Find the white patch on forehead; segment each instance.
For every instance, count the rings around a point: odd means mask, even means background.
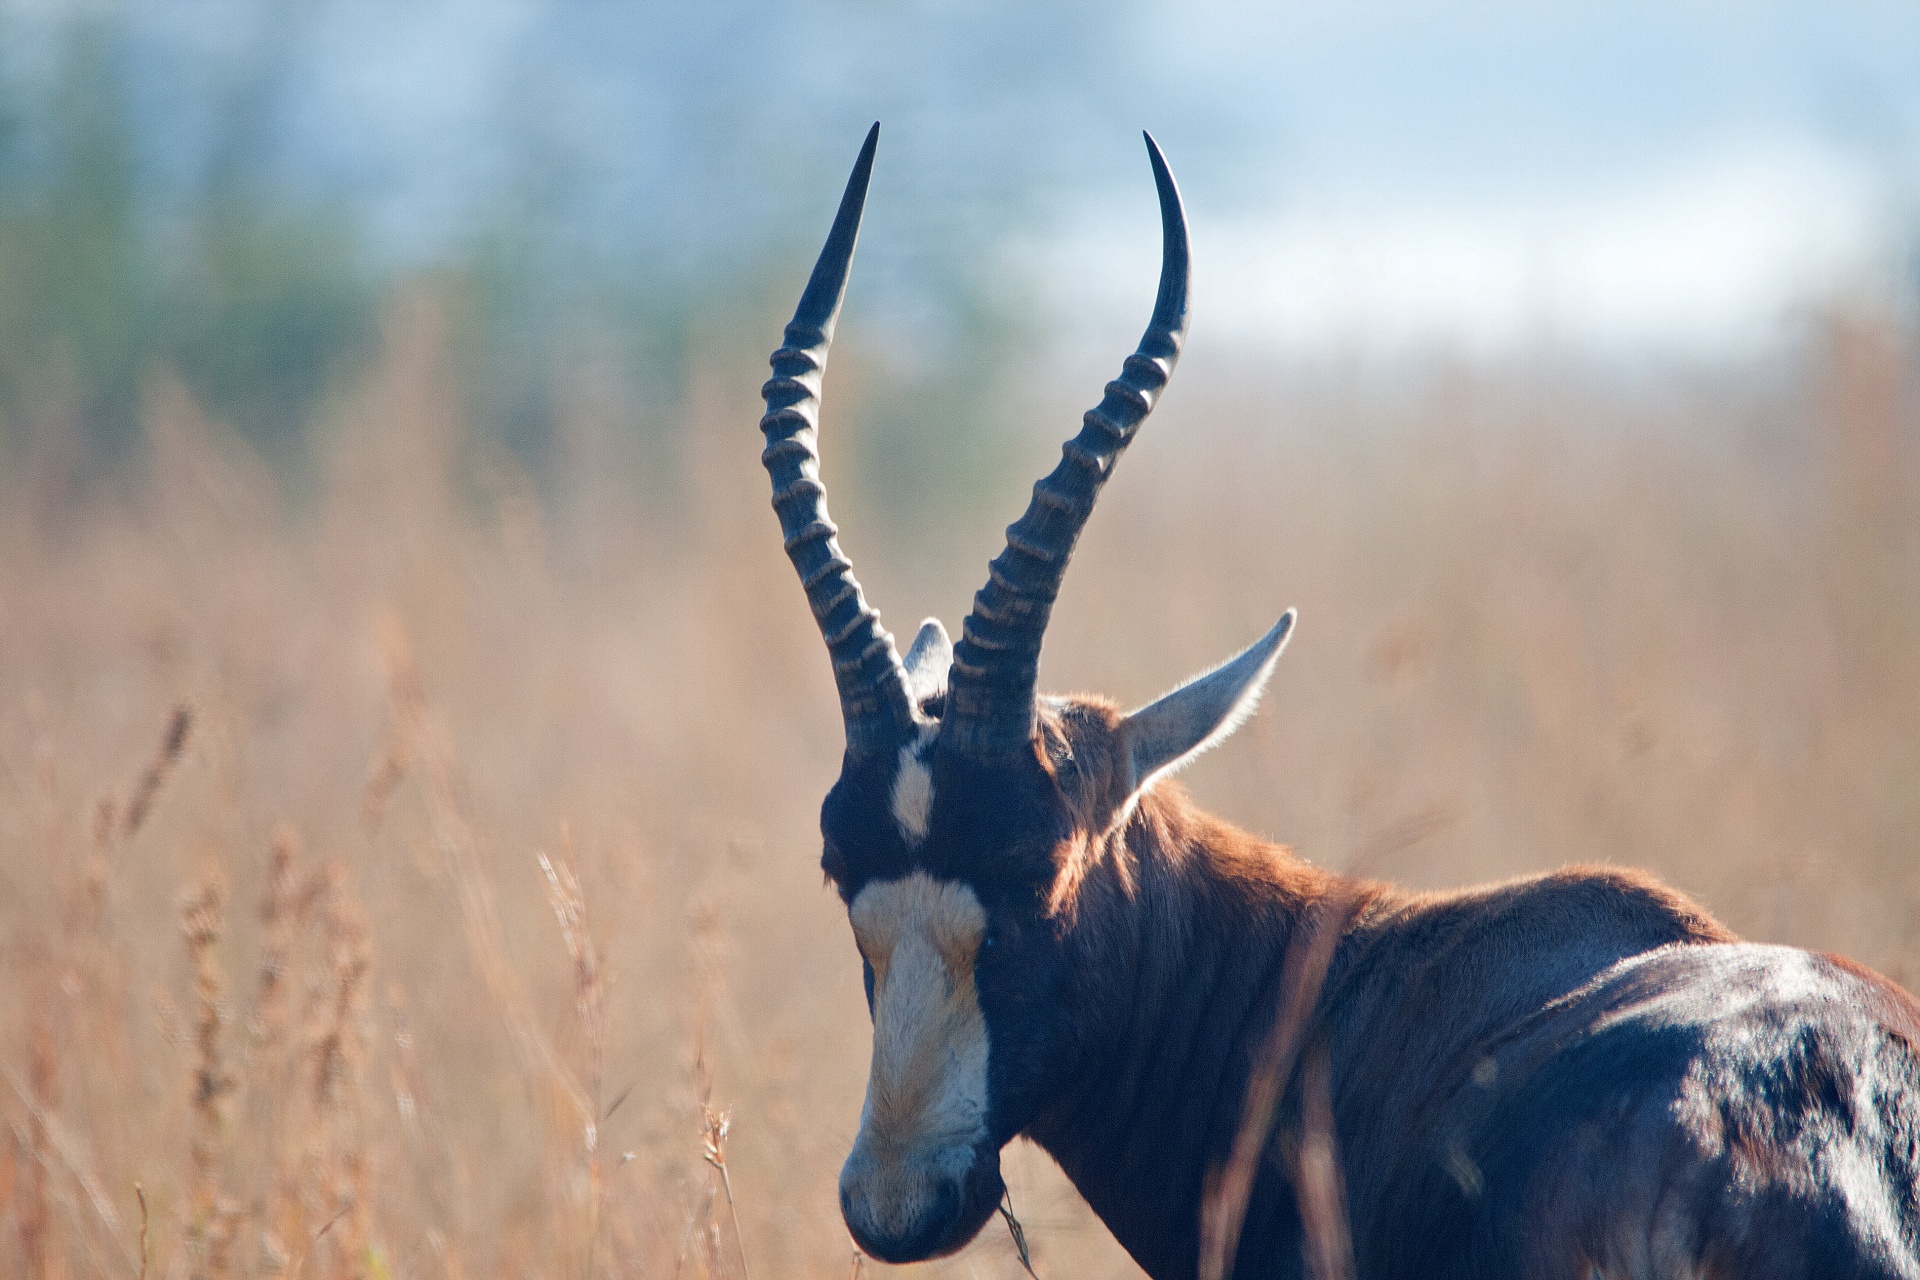
[[[862,951],[874,969],[872,1067],[859,1135],[841,1176],[849,1212],[881,1235],[910,1235],[917,1218],[938,1201],[940,1190],[963,1178],[987,1132],[988,1034],[974,982],[975,959],[987,923],[984,909],[971,888],[917,872],[903,879],[869,884],[856,897],[848,913]]]
[[[926,837],[933,796],[933,787],[930,765],[925,757],[937,733],[937,726],[929,725],[921,728],[915,741],[900,749],[898,766],[891,793],[891,804],[896,823],[910,848],[916,848]]]

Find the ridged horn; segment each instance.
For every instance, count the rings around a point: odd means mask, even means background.
[[[857,239],[879,133],[877,122],[868,134],[849,179],[832,228],[779,349],[770,358],[773,375],[761,390],[768,409],[760,423],[767,442],[761,460],[772,478],[772,502],[780,522],[786,552],[795,567],[831,657],[843,715],[848,753],[857,757],[897,747],[915,719],[906,676],[892,637],[881,624],[879,613],[867,603],[828,513],[817,444],[820,387]]]
[[[1029,750],[1035,727],[1037,668],[1044,632],[1073,548],[1113,467],[1156,402],[1178,358],[1188,322],[1189,238],[1177,185],[1150,133],[1145,139],[1157,186],[1163,233],[1163,259],[1155,310],[1136,352],[1125,360],[1120,378],[1107,384],[1102,402],[1084,415],[1082,431],[1064,445],[1062,461],[1036,485],[1026,513],[1007,530],[1007,548],[990,564],[988,582],[977,595],[954,653],[952,674],[940,738],[942,748],[976,760],[998,760]]]

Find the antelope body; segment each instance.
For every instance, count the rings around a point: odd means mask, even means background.
[[[841,1177],[842,1214],[859,1246],[888,1262],[936,1257],[966,1245],[1001,1202],[1000,1148],[1022,1134],[1050,1152],[1120,1242],[1155,1279],[1354,1274],[1363,1277],[1920,1277],[1920,1007],[1896,985],[1843,959],[1739,942],[1700,908],[1646,875],[1591,867],[1457,893],[1421,894],[1333,875],[1197,810],[1169,776],[1250,715],[1291,630],[1294,613],[1229,662],[1130,714],[1101,699],[1035,694],[1039,642],[1070,553],[1101,486],[1168,378],[1186,330],[1187,236],[1176,186],[1149,137],[1165,236],[1159,298],[1145,338],[1010,532],[956,644],[930,619],[902,659],[840,552],[818,474],[817,398],[878,140],[874,126],[766,387],[765,456],[786,543],[833,659],[848,747],[822,812],[823,866],[849,908],[875,1029],[862,1125]]]

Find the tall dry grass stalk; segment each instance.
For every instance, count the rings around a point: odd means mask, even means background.
[[[687,1216],[686,1228],[674,1270],[676,1278],[682,1274],[689,1257],[696,1250],[706,1280],[721,1280],[730,1274],[722,1226],[729,1227],[742,1280],[750,1280],[751,1275],[726,1153],[732,1125],[731,1112],[713,1105],[713,1074],[706,1055],[704,1023],[696,1035],[694,1072],[698,1087],[698,1116],[701,1157],[709,1170],[699,1197]],[[718,1210],[723,1199],[726,1211],[724,1217]]]
[[[232,1272],[232,1256],[241,1208],[224,1186],[228,1136],[227,1101],[237,1082],[227,1069],[223,1033],[230,1017],[224,1004],[225,982],[218,951],[224,930],[228,888],[224,874],[215,868],[182,900],[180,912],[193,985],[190,1051],[191,1110],[186,1230],[195,1280],[225,1280]]]
[[[249,1032],[246,1067],[247,1125],[255,1174],[249,1208],[255,1231],[256,1268],[265,1276],[283,1276],[291,1259],[287,1239],[297,1223],[297,1174],[286,1150],[293,1013],[293,969],[299,926],[310,911],[311,895],[303,894],[297,878],[298,833],[284,822],[275,829],[270,844],[267,872],[256,912],[260,933],[255,992],[247,1028]]]
[[[604,1096],[605,1054],[603,1014],[598,953],[588,926],[585,896],[572,865],[570,850],[556,861],[543,852],[536,857],[547,884],[550,901],[572,964],[575,1008],[583,1046],[582,1090],[592,1109],[580,1122],[587,1185],[583,1274],[591,1280],[596,1276],[601,1238],[601,1214],[604,1187],[599,1127],[607,1115]],[[563,848],[572,842],[563,828]]]
[[[53,510],[27,467],[1,471],[0,685],[0,1275],[156,1277],[667,1277],[675,1271],[839,1278],[850,1267],[834,1182],[859,1112],[870,1030],[840,903],[819,884],[817,812],[841,750],[831,677],[779,546],[756,459],[760,351],[697,355],[685,405],[633,406],[589,371],[569,383],[548,471],[536,484],[499,448],[467,439],[441,321],[425,302],[396,311],[380,368],[331,402],[297,499],[176,383],[156,384],[143,470],[82,506]],[[1203,803],[1316,859],[1421,885],[1461,884],[1588,859],[1650,866],[1752,936],[1844,951],[1913,983],[1920,956],[1920,464],[1915,335],[1858,308],[1817,323],[1799,352],[1764,369],[1619,383],[1568,364],[1490,371],[1445,364],[1373,381],[1363,367],[1237,369],[1199,347],[1107,489],[1050,624],[1045,681],[1140,702],[1256,635],[1289,603],[1304,620],[1260,715],[1190,777]],[[993,503],[955,508],[934,535],[887,493],[888,440],[859,440],[859,359],[837,371],[833,494],[864,583],[894,621],[963,610],[1025,489],[1082,407],[1083,381],[1036,387],[1008,420],[1033,423]],[[1342,1274],[1337,1150],[1313,1045],[1293,1028],[1210,1207],[1211,1264],[1224,1274],[1252,1135],[1278,1134],[1309,1219],[1315,1274]],[[1016,1143],[1005,1159],[1037,1270],[1099,1279],[1137,1274],[1042,1157]],[[924,1276],[1023,1276],[1019,1252],[998,1229]],[[154,1007],[175,1006],[188,1087]],[[203,850],[219,849],[228,889],[204,879]],[[136,1182],[152,1210],[140,1249]],[[1318,981],[1303,960],[1293,1008]]]
[[[460,777],[450,745],[431,714],[406,632],[395,620],[385,620],[381,631],[391,691],[393,720],[408,757],[418,752],[425,779],[426,806],[433,842],[456,895],[469,956],[479,971],[492,999],[492,1008],[503,1020],[527,1070],[542,1070],[561,1088],[577,1113],[590,1123],[595,1114],[592,1101],[574,1079],[534,1015],[531,1001],[509,960],[494,885],[481,864],[485,852],[464,781]]]
[[[51,1031],[42,1012],[36,1012],[30,1030],[28,1089],[22,1100],[28,1110],[24,1135],[16,1131],[17,1171],[15,1215],[28,1280],[61,1280],[66,1274],[62,1253],[55,1238],[50,1184],[55,1168],[49,1114],[58,1104],[58,1072]]]
[[[688,1210],[673,1274],[682,1275],[691,1256],[697,1258],[706,1280],[721,1280],[731,1273],[726,1240],[730,1234],[743,1280],[750,1275],[727,1154],[733,1123],[732,1110],[716,1105],[713,1039],[717,1028],[730,1047],[745,1047],[726,976],[731,946],[728,909],[737,889],[738,867],[733,857],[722,856],[702,876],[689,908],[691,980],[688,986],[692,1020],[692,1052],[693,1116],[703,1165],[696,1195]]]
[[[1302,1071],[1300,1132],[1290,1171],[1300,1206],[1307,1277],[1311,1280],[1353,1280],[1354,1263],[1336,1129],[1332,1112],[1331,1068],[1326,1047],[1319,1046],[1309,1054]]]
[[[366,1280],[372,1255],[372,1169],[364,1144],[361,1089],[365,1046],[365,988],[371,965],[370,943],[363,910],[347,888],[344,870],[337,865],[327,866],[319,914],[322,951],[308,1010],[307,1091],[314,1126],[307,1161],[307,1195],[312,1213],[307,1221],[320,1224],[316,1242],[325,1274],[338,1280]]]
[[[1279,1003],[1269,1032],[1255,1059],[1240,1122],[1225,1165],[1210,1172],[1202,1203],[1200,1280],[1224,1280],[1232,1275],[1247,1204],[1273,1135],[1282,1100],[1300,1062],[1307,1027],[1337,945],[1359,905],[1356,898],[1332,898],[1301,923],[1282,963]],[[1289,1135],[1296,1155],[1293,1169],[1310,1254],[1325,1261],[1347,1255],[1345,1210],[1330,1195],[1319,1164],[1309,1162],[1307,1152],[1315,1151],[1314,1161],[1326,1158],[1317,1146],[1333,1144],[1330,1113],[1322,1115],[1304,1082],[1302,1131]],[[1345,1280],[1342,1276],[1314,1270],[1320,1280]]]
[[[121,833],[123,838],[130,838],[138,833],[145,822],[155,799],[177,766],[188,741],[193,723],[191,709],[182,704],[173,710],[159,751],[142,774],[125,808]]]

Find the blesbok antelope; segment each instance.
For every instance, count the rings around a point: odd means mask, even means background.
[[[955,644],[929,619],[902,660],[839,548],[819,475],[817,400],[877,146],[877,124],[863,146],[830,234],[766,382],[765,455],[786,546],[829,649],[844,720],[846,753],[822,811],[823,867],[844,900],[862,961],[873,1026],[872,1068],[859,1131],[839,1181],[843,1218],[861,1249],[889,1262],[929,1258],[966,1245],[1001,1202],[1000,1149],[1023,1134],[1049,1152],[1140,1266],[1155,1277],[1302,1275],[1304,1243],[1346,1249],[1360,1277],[1920,1277],[1920,1008],[1899,987],[1843,959],[1738,940],[1699,907],[1645,874],[1592,867],[1454,893],[1416,893],[1330,874],[1196,809],[1169,777],[1250,715],[1295,622],[1291,611],[1243,653],[1132,713],[1100,699],[1036,694],[1041,639],[1070,554],[1103,484],[1168,379],[1187,326],[1188,239],[1176,184],[1148,137],[1163,226],[1163,274],[1147,334],[1009,532]]]

